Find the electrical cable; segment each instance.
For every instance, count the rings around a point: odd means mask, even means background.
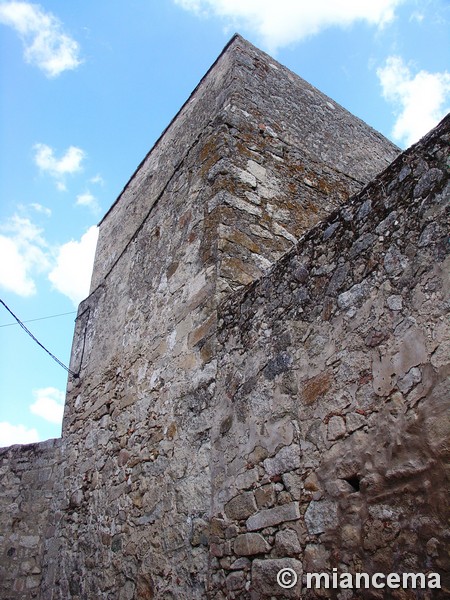
[[[28,335],[46,352],[52,357],[55,362],[56,362],[70,374],[75,378],[79,378],[79,375],[75,373],[70,369],[63,363],[44,346],[30,331],[24,324],[11,310],[5,303],[4,301],[0,299],[0,302],[17,322]]]
[[[69,311],[71,312],[62,313],[39,318],[29,319],[22,322],[25,323],[43,320],[64,316],[72,314],[74,314],[78,311]],[[9,323],[0,325],[0,328],[18,325],[18,324],[19,323],[15,322],[13,323]]]

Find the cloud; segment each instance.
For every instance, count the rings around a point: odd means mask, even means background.
[[[179,6],[200,16],[215,16],[225,19],[229,25],[236,27],[245,27],[258,35],[269,51],[274,52],[277,48],[300,41],[332,26],[346,27],[357,21],[363,21],[371,25],[380,27],[393,20],[395,8],[405,0],[372,0],[368,1],[354,0],[277,0],[203,0],[174,0]]]
[[[76,205],[81,206],[85,206],[89,208],[94,214],[98,214],[100,210],[100,206],[95,196],[90,193],[90,191],[86,191],[86,192],[77,196],[76,201]]]
[[[426,16],[422,13],[418,11],[414,11],[411,15],[409,20],[412,22],[422,23],[424,21],[425,17]]]
[[[61,190],[65,190],[64,177],[67,174],[73,174],[82,170],[82,162],[86,156],[84,151],[78,147],[70,146],[62,156],[58,160],[55,156],[52,148],[45,144],[39,143],[34,146],[35,154],[34,160],[40,170],[49,174],[57,181],[57,187]]]
[[[422,70],[413,75],[409,66],[405,64],[402,58],[398,56],[390,56],[383,67],[377,69],[377,74],[381,84],[384,98],[399,108],[395,111],[397,115],[392,134],[394,138],[408,146],[417,141],[440,121],[449,110],[450,98],[450,72],[442,72],[432,73]]]
[[[53,387],[48,387],[39,389],[33,390],[33,394],[35,401],[30,407],[31,412],[43,418],[50,423],[61,424],[63,416],[65,395],[64,392]]]
[[[81,238],[80,241],[70,241],[60,247],[57,256],[56,265],[49,274],[49,279],[57,290],[70,298],[76,307],[89,293],[90,282],[95,254],[96,245],[98,236],[98,228],[92,225]]]
[[[101,185],[99,186],[103,186],[104,185],[104,181],[103,177],[99,174],[97,174],[89,180],[91,183]]]
[[[30,205],[36,212],[41,213],[48,217],[50,217],[52,213],[51,209],[48,208],[38,203],[31,203]]]
[[[4,447],[16,444],[25,444],[37,442],[39,441],[39,435],[35,428],[29,429],[25,426],[21,424],[17,425],[13,425],[8,422],[0,422],[0,447]]]
[[[38,5],[26,2],[5,2],[0,4],[0,23],[12,27],[20,37],[24,46],[24,57],[26,62],[41,69],[48,78],[56,77],[66,70],[73,70],[81,64],[79,56],[79,44],[64,32],[60,21],[52,13],[46,12]]]
[[[9,235],[0,234],[0,255],[9,259],[0,261],[0,286],[21,296],[30,296],[36,293],[36,287],[33,276],[48,269],[50,265],[47,253],[47,244],[41,235],[42,230],[35,226],[29,219],[15,215],[0,227],[0,231]]]
[[[56,290],[70,298],[75,306],[88,295],[98,233],[98,228],[92,225],[79,241],[73,240],[56,247],[50,247],[42,236],[42,230],[32,223],[29,219],[15,215],[0,226],[0,256],[7,256],[8,260],[0,260],[0,287],[24,297],[32,296],[37,292],[36,280],[37,274],[48,273],[48,278]]]

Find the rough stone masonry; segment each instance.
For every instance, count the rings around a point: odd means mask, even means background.
[[[91,292],[78,311],[70,368],[80,375],[68,381],[62,439],[0,450],[0,599],[74,600],[336,598],[438,599],[450,596],[448,502],[450,329],[449,320],[449,118],[402,155],[389,141],[242,38],[235,35],[150,152],[101,223]],[[439,573],[442,589],[342,590],[301,588],[306,573],[334,570],[353,572]],[[277,586],[276,573],[288,566],[300,576],[297,585],[286,591]]]

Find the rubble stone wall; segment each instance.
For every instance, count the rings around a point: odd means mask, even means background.
[[[202,524],[208,522],[211,502],[211,429],[216,420],[213,401],[217,374],[216,340],[217,304],[223,296],[261,276],[313,223],[336,207],[398,153],[395,146],[239,37],[235,38],[146,159],[101,224],[91,295],[79,308],[70,367],[80,376],[69,381],[63,427],[63,460],[61,477],[55,484],[51,524],[56,534],[46,544],[47,575],[42,587],[44,595],[60,598],[116,597],[125,600],[136,597],[201,598],[207,594],[209,550]],[[309,147],[304,131],[317,138],[317,147]],[[268,86],[274,86],[274,98],[267,97]],[[348,165],[340,164],[343,154],[349,154]],[[281,132],[290,120],[289,131]]]
[[[0,449],[0,479],[1,483],[0,500],[1,505],[0,516],[0,597],[4,600],[15,598],[31,599],[40,598],[43,564],[44,540],[54,534],[48,527],[48,519],[56,472],[59,459],[59,450],[60,440],[50,440],[42,443]]]
[[[164,193],[101,285],[80,307],[70,368],[80,372],[80,377],[69,382],[63,429],[64,451],[64,475],[60,489],[55,490],[55,539],[46,560],[57,567],[44,583],[44,593],[55,598],[141,598],[164,597],[183,598],[187,588],[192,598],[202,597],[205,587],[207,548],[191,549],[192,517],[209,511],[209,431],[213,417],[210,406],[216,371],[215,353],[206,340],[215,326],[215,237],[207,218],[207,192],[202,185],[203,148],[213,134],[209,128],[184,160],[184,168],[174,173]]]
[[[450,117],[433,134],[397,159],[392,166],[346,205],[310,231],[266,276],[225,301],[219,310],[218,333],[219,343],[215,406],[216,421],[212,433],[212,502],[209,543],[212,556],[211,598],[342,598],[340,590],[301,590],[302,573],[342,571],[376,573],[439,572],[443,589],[420,591],[390,590],[387,596],[377,590],[347,591],[346,598],[444,598],[449,594],[448,527],[449,394],[450,390],[450,296],[448,144],[450,135]],[[298,585],[285,591],[275,582],[278,569],[291,566],[299,575]]]

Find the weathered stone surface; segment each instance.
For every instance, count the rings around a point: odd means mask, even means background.
[[[261,534],[253,533],[247,533],[238,536],[234,543],[234,551],[237,556],[248,556],[266,553],[270,550],[270,546]]]
[[[257,511],[254,493],[252,492],[245,492],[230,500],[225,507],[225,512],[228,518],[240,520],[241,519],[245,519]]]
[[[443,467],[431,459],[437,446],[440,457],[446,453],[443,442],[450,435],[440,416],[443,405],[449,409],[443,382],[448,378],[448,356],[443,360],[442,318],[447,309],[446,250],[442,252],[442,227],[429,226],[433,223],[448,223],[448,193],[441,178],[429,191],[428,218],[413,198],[414,185],[428,167],[412,149],[406,170],[397,162],[363,195],[333,217],[331,235],[322,235],[330,225],[329,221],[285,256],[276,269],[249,288],[243,295],[225,301],[221,311],[222,368],[230,372],[251,370],[253,382],[238,400],[253,405],[251,427],[246,420],[235,421],[235,449],[231,456],[245,455],[247,447],[269,447],[268,456],[262,462],[265,471],[254,485],[255,499],[261,496],[264,485],[273,485],[277,495],[273,510],[282,508],[288,496],[302,503],[301,516],[292,521],[275,523],[261,511],[247,519],[247,526],[256,525],[266,535],[275,535],[270,557],[297,552],[305,571],[329,571],[334,561],[364,565],[367,570],[391,571],[394,564],[399,572],[415,561],[416,569],[432,560],[436,571],[448,564],[427,531],[426,523],[432,521],[445,538],[448,534],[444,513]],[[269,432],[287,411],[299,433],[301,464],[290,472],[275,466],[277,454],[270,450]],[[270,379],[265,376],[264,351],[270,339],[272,356],[293,356],[292,366]],[[426,154],[432,146],[438,165],[445,154],[442,141],[429,137]],[[314,298],[314,304],[297,302],[299,290],[302,298]],[[367,229],[349,234],[348,225]],[[449,121],[439,129],[446,139]],[[366,237],[367,232],[376,231],[380,238]],[[424,432],[433,430],[436,443]],[[350,250],[353,262],[344,261]],[[437,410],[436,397],[441,398],[441,408]],[[306,266],[298,278],[299,265]],[[295,434],[289,446],[297,444]],[[384,189],[393,195],[386,199]]]
[[[338,521],[337,506],[334,502],[326,500],[319,501],[312,501],[309,505],[305,514],[305,521],[309,534],[318,534],[338,526]]]
[[[284,598],[301,598],[302,584],[302,563],[292,558],[284,558],[282,559],[269,559],[261,560],[257,559],[253,561],[251,575],[251,585],[250,590],[263,598],[279,597]],[[297,578],[297,582],[293,587],[288,589],[281,587],[277,581],[277,575],[283,569],[289,569],[293,572],[286,575],[291,578],[295,572]],[[290,579],[286,579],[286,583],[290,582]]]
[[[415,198],[423,197],[431,191],[433,187],[436,183],[440,182],[443,177],[443,171],[437,168],[431,168],[422,175],[414,189],[413,193]]]
[[[294,500],[298,500],[300,499],[303,487],[303,482],[302,478],[300,474],[296,472],[287,472],[282,475],[283,482],[286,488],[291,495]]]
[[[304,569],[306,573],[322,572],[326,572],[330,570],[329,553],[323,544],[307,544],[305,548],[304,561]]]
[[[255,498],[258,508],[270,508],[274,504],[276,499],[276,495],[275,488],[273,484],[268,484],[263,486],[262,486],[255,490]]]
[[[268,458],[263,462],[266,472],[271,476],[293,470],[300,467],[301,461],[301,451],[298,445],[292,444],[293,445],[282,448],[273,458]]]
[[[345,422],[343,418],[339,416],[334,416],[329,419],[328,425],[328,439],[333,441],[338,439],[344,436],[346,432],[346,427]]]
[[[275,538],[275,551],[277,555],[281,557],[286,556],[290,556],[294,557],[299,558],[302,552],[302,547],[298,537],[297,532],[292,529],[284,529],[277,532]]]
[[[246,574],[242,571],[234,571],[229,574],[226,579],[226,588],[231,591],[243,590],[246,582]]]
[[[269,509],[262,510],[248,518],[246,522],[246,526],[249,531],[253,531],[262,529],[266,527],[270,527],[281,523],[294,520],[300,518],[299,506],[297,502],[292,502],[290,503],[279,506]]]

